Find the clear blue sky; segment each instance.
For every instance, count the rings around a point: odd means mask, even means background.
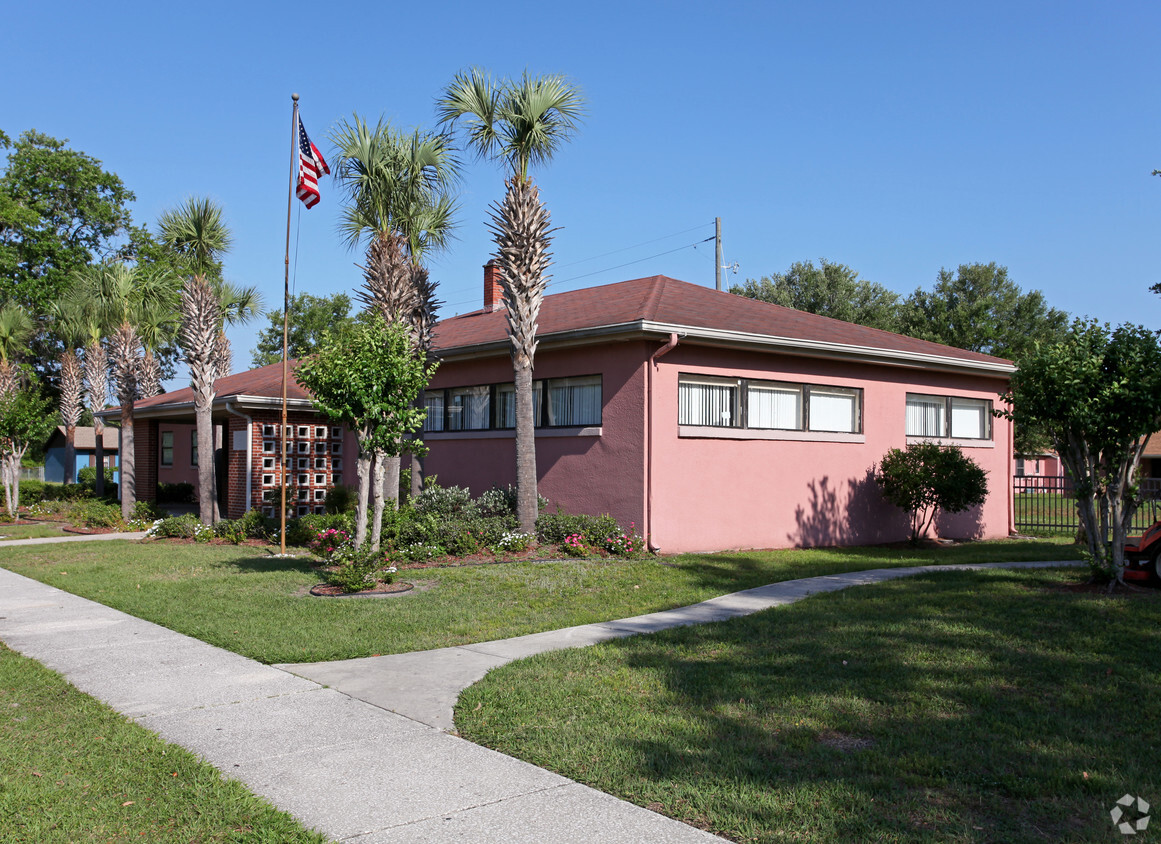
[[[502,2],[414,4],[22,3],[6,11],[0,49],[6,87],[0,98],[0,127],[13,137],[31,127],[65,139],[119,174],[136,196],[134,220],[152,225],[160,213],[190,195],[209,195],[224,206],[237,243],[225,261],[228,278],[259,287],[269,309],[281,307],[292,91],[300,94],[304,124],[325,155],[329,129],[353,112],[405,126],[433,126],[434,99],[457,71],[476,64],[498,74],[565,72],[585,89],[590,112],[579,136],[536,176],[558,227],[551,292],[657,274],[713,286],[712,242],[713,218],[723,219],[725,258],[741,267],[726,283],[782,271],[795,261],[827,257],[903,294],[932,284],[939,269],[975,261],[1004,263],[1021,288],[1043,290],[1051,304],[1076,315],[1160,325],[1161,299],[1147,289],[1161,279],[1161,178],[1149,175],[1161,166],[1160,59],[1161,3],[1088,3],[514,3]],[[465,170],[456,243],[431,263],[448,315],[480,307],[483,263],[493,248],[485,227],[488,206],[503,194],[499,168],[473,161]],[[293,290],[324,295],[359,287],[358,255],[343,248],[336,233],[339,196],[327,180],[321,204],[308,212],[295,200],[292,222]],[[235,370],[247,368],[258,324],[232,332]]]

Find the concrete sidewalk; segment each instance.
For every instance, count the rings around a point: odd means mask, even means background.
[[[101,534],[84,534],[55,536],[13,540],[0,540],[0,550],[6,547],[64,543],[73,542],[86,542],[112,540],[141,540],[146,536],[145,531],[139,532],[128,532]]]
[[[934,571],[977,570],[993,568],[1035,568],[1080,565],[1076,562],[1039,562],[930,566],[878,569],[785,581],[725,595],[694,605],[609,622],[589,624],[506,639],[420,652],[319,663],[282,664],[277,667],[328,686],[350,696],[445,731],[454,729],[453,709],[460,692],[482,678],[491,669],[534,654],[571,647],[582,647],[603,641],[688,625],[724,620],[791,603],[807,596]]]
[[[795,601],[807,595],[924,572],[997,566],[945,566],[877,570],[772,584],[671,611],[506,640],[424,653],[286,668],[311,679],[259,663],[0,568],[0,641],[60,672],[74,685],[169,740],[188,748],[310,826],[335,839],[370,844],[374,842],[707,842],[721,839],[531,765],[449,735],[451,706],[460,690],[492,667],[529,654],[682,625],[724,619]],[[327,688],[314,681],[330,671],[338,688]],[[1073,563],[996,564],[1007,567],[1056,566]]]

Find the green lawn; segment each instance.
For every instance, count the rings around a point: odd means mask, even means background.
[[[873,568],[921,564],[1077,558],[1076,548],[1058,541],[1007,541],[974,543],[940,549],[874,548],[760,551],[632,560],[571,560],[560,562],[527,562],[401,572],[403,579],[415,581],[419,587],[408,595],[386,598],[325,599],[306,596],[306,590],[320,580],[306,559],[279,559],[253,548],[121,541],[7,548],[0,559],[3,567],[266,663],[323,661],[458,645],[607,620],[690,604],[729,592],[793,578]]]
[[[261,800],[236,781],[225,780],[217,770],[180,747],[169,744],[66,683],[60,676],[0,645],[0,822],[0,842],[105,842],[109,841],[188,842],[324,842],[326,837],[305,830],[296,820]]]
[[[10,524],[0,524],[0,542],[13,540],[48,537],[58,537],[65,534],[58,524],[32,524],[24,523]]]
[[[1061,585],[1083,581],[1086,571],[1042,570],[1033,572],[939,573],[829,594],[740,619],[535,656],[493,671],[459,698],[455,723],[463,736],[740,842],[837,841],[1039,842],[1123,840],[1110,823],[1109,809],[1126,792],[1161,805],[1161,592],[1127,598],[1067,591]]]

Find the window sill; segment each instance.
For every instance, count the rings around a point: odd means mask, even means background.
[[[515,429],[504,429],[502,430],[482,430],[427,432],[423,434],[423,440],[428,441],[456,440],[465,439],[515,439]],[[535,432],[536,439],[571,437],[600,437],[603,433],[602,426],[578,426],[576,427],[548,428],[538,428]]]
[[[934,437],[906,436],[906,444],[933,443],[945,446],[954,446],[960,448],[984,448],[991,449],[995,447],[993,440],[963,439]]]
[[[678,432],[679,438],[693,438],[816,442],[845,443],[865,443],[865,435],[860,433],[825,432],[730,428],[706,426],[679,425]]]

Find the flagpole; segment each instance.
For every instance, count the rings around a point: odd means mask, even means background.
[[[289,306],[289,253],[291,220],[294,192],[295,153],[298,142],[298,93],[292,93],[293,106],[292,123],[291,165],[288,192],[288,204],[286,234],[286,245],[284,263],[284,314],[282,358],[281,413],[280,440],[281,444],[281,471],[280,542],[280,554],[286,556],[287,435],[288,328]]]

